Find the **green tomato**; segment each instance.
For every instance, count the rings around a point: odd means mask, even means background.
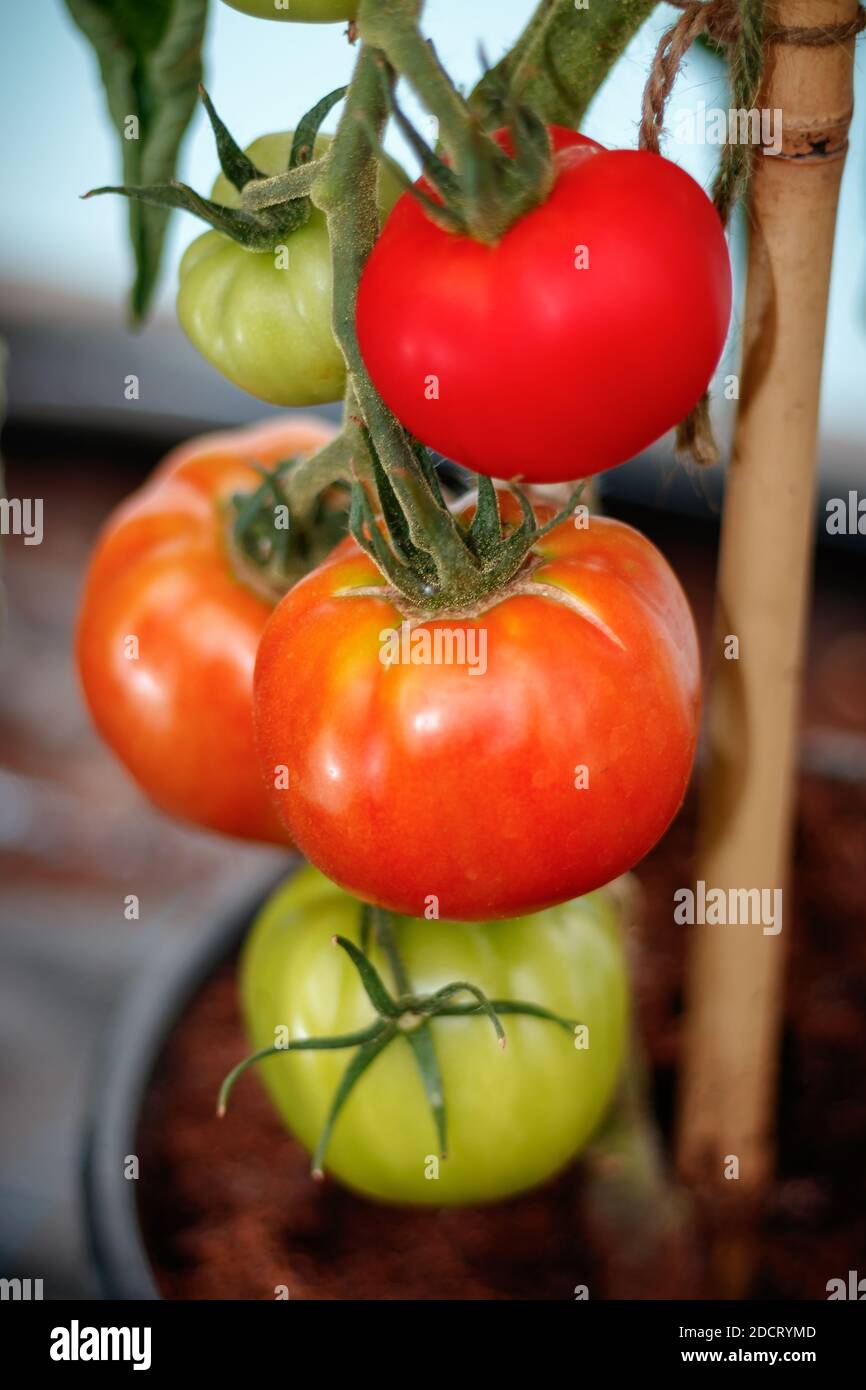
[[[301,22],[329,22],[353,20],[357,14],[357,0],[353,4],[347,0],[223,0],[231,7],[243,13],[261,18]]]
[[[588,1026],[588,1047],[553,1022],[528,1016],[503,1015],[508,1047],[499,1047],[488,1019],[479,1016],[434,1018],[431,1023],[443,1081],[448,1123],[448,1157],[439,1160],[435,1127],[413,1054],[405,1037],[397,1036],[364,1072],[338,1116],[325,1159],[325,1168],[353,1189],[375,1199],[430,1205],[477,1203],[503,1198],[546,1180],[575,1156],[593,1132],[613,1095],[623,1060],[628,1016],[626,976],[613,896],[605,889],[532,916],[491,923],[457,923],[394,918],[396,939],[415,992],[427,994],[457,979],[472,982],[490,997],[535,1003]],[[262,910],[247,941],[241,963],[240,992],[247,1029],[255,1050],[273,1045],[282,1026],[290,1039],[347,1034],[372,1023],[376,1017],[349,957],[331,941],[335,934],[359,942],[361,905],[312,867],[306,867],[280,887]],[[308,1150],[314,1150],[338,1084],[354,1050],[285,1052],[262,1061],[259,1073],[286,1126]],[[370,956],[389,988],[394,984],[382,954],[375,945]]]
[[[329,239],[324,214],[312,206],[307,222],[280,241],[273,251],[253,252],[213,229],[197,237],[180,261],[177,313],[182,328],[199,352],[228,379],[258,398],[280,406],[310,406],[340,400],[345,386],[345,365],[331,327],[332,276]],[[276,174],[287,169],[293,133],[289,131],[259,137],[245,151],[265,174]],[[401,190],[397,181],[388,170],[380,172],[379,199],[383,220]],[[212,199],[226,206],[241,207],[240,194],[221,173],[212,189]],[[313,153],[320,156],[330,143],[330,137],[318,136]]]

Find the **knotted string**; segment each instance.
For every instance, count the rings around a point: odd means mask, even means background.
[[[733,108],[751,111],[755,106],[761,82],[764,44],[773,43],[806,46],[826,46],[851,40],[866,27],[866,10],[861,4],[853,19],[833,26],[797,27],[765,27],[763,4],[742,0],[668,0],[683,12],[679,18],[660,38],[643,95],[639,148],[659,154],[666,106],[685,54],[695,40],[704,35],[728,52]],[[725,142],[711,196],[725,226],[735,205],[747,190],[754,152],[748,142]],[[708,391],[677,428],[676,451],[691,457],[696,464],[704,466],[717,462],[720,455],[711,431]]]

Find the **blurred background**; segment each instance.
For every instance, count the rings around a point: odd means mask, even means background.
[[[76,605],[89,548],[105,513],[143,478],[169,446],[201,430],[275,414],[225,381],[185,341],[173,317],[177,261],[199,227],[184,213],[172,217],[160,290],[149,325],[134,334],[124,324],[131,268],[123,200],[79,201],[89,187],[119,180],[119,154],[93,55],[59,0],[3,7],[0,100],[6,205],[0,227],[0,336],[6,344],[8,402],[3,444],[7,496],[44,498],[44,541],[37,547],[4,537],[5,635],[0,660],[0,869],[2,873],[0,1015],[4,1115],[0,1153],[0,1274],[44,1278],[46,1297],[86,1296],[91,1292],[78,1197],[81,1138],[95,1056],[108,1017],[128,981],[144,969],[167,936],[195,931],[215,913],[245,902],[279,867],[279,855],[177,827],[151,808],[92,734],[69,655]],[[816,595],[804,717],[807,755],[862,783],[866,769],[866,615],[863,602],[863,536],[827,536],[824,503],[862,485],[866,429],[866,48],[860,43],[857,64],[858,101],[840,207],[825,357],[816,524]],[[267,131],[287,128],[324,93],[348,79],[353,55],[338,26],[264,25],[214,3],[205,50],[206,83],[221,115],[241,145]],[[606,505],[650,532],[684,578],[704,633],[708,629],[723,467],[697,477],[674,462],[669,440],[602,480]],[[479,41],[494,62],[517,36],[530,10],[528,0],[427,0],[426,26],[447,69],[468,91],[480,75]],[[594,102],[583,129],[606,145],[635,145],[642,87],[659,33],[676,13],[662,5],[636,38]],[[692,50],[670,102],[668,130],[696,103],[728,108],[723,66],[707,50]],[[209,123],[198,110],[183,147],[179,177],[206,192],[217,170]],[[678,142],[669,133],[666,152],[709,187],[717,150]],[[738,307],[718,378],[738,369]],[[716,394],[719,437],[729,439],[733,408]],[[141,894],[141,920],[125,922],[122,901],[129,890]],[[124,400],[124,378],[133,372],[141,379],[140,400]],[[742,226],[734,225],[731,246],[741,282]],[[399,139],[388,145],[410,170],[414,162]]]

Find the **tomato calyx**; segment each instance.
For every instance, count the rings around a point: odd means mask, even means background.
[[[491,84],[498,85],[497,98],[511,137],[511,152],[507,152],[454,85],[417,28],[416,7],[411,0],[400,0],[383,12],[362,11],[358,26],[363,40],[377,49],[377,62],[387,113],[393,116],[422,164],[424,178],[419,185],[406,180],[407,189],[422,205],[430,218],[445,229],[493,245],[519,217],[548,198],[555,176],[550,139],[544,122],[534,110],[519,101],[509,83],[485,65]],[[446,158],[441,158],[419,133],[397,103],[394,90],[399,75],[405,75],[438,124],[438,132]],[[384,156],[374,124],[364,125],[371,145],[381,160]]]
[[[337,1120],[352,1091],[376,1057],[398,1037],[404,1037],[413,1052],[436,1131],[441,1157],[447,1157],[447,1111],[443,1083],[430,1022],[434,1018],[484,1016],[491,1022],[499,1048],[505,1048],[506,1036],[501,1015],[524,1015],[552,1023],[573,1035],[578,1024],[543,1007],[525,1001],[489,999],[482,990],[468,981],[454,981],[427,995],[414,994],[396,942],[391,915],[382,908],[361,904],[360,948],[342,935],[331,940],[344,951],[355,968],[377,1018],[365,1028],[337,1036],[288,1040],[256,1051],[236,1065],[224,1079],[218,1095],[217,1114],[223,1118],[234,1083],[250,1067],[267,1058],[289,1051],[355,1049],[336,1089],[312,1158],[312,1177],[321,1179],[327,1148]],[[395,983],[391,991],[367,954],[373,933],[386,957]],[[468,1001],[458,996],[470,994]]]
[[[345,95],[347,87],[337,88],[320,100],[300,121],[295,132],[286,173],[271,178],[261,171],[238,145],[218,115],[205,88],[200,86],[199,93],[211,124],[222,173],[242,197],[242,208],[229,207],[200,195],[187,185],[177,180],[145,186],[104,186],[88,191],[83,198],[112,193],[162,208],[178,208],[194,214],[214,229],[253,252],[272,251],[288,236],[308,221],[312,207],[309,192],[319,172],[321,160],[312,158],[317,132],[326,115]],[[263,190],[257,199],[252,190]]]
[[[573,513],[586,484],[578,482],[563,509],[543,524],[539,523],[532,500],[518,485],[508,484],[505,489],[518,503],[521,519],[516,523],[504,521],[498,491],[490,478],[478,476],[477,507],[469,526],[461,524],[447,508],[430,455],[424,447],[412,441],[411,447],[419,468],[411,509],[428,523],[421,534],[426,544],[420,544],[408,504],[399,496],[381,462],[369,432],[362,428],[370,458],[381,518],[375,515],[364,483],[353,483],[349,516],[349,532],[414,612],[429,616],[470,610],[495,598],[525,568],[533,547],[542,537]]]
[[[274,603],[301,577],[321,562],[345,534],[345,509],[332,503],[324,492],[319,492],[304,509],[294,505],[289,484],[293,473],[306,460],[288,459],[268,470],[255,462],[250,465],[263,480],[253,491],[234,493],[224,509],[224,535],[230,563],[236,578],[259,595]]]

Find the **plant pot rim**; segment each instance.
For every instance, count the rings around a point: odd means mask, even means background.
[[[110,1300],[157,1300],[161,1298],[141,1232],[135,1180],[124,1177],[124,1157],[134,1155],[143,1100],[156,1064],[178,1020],[215,969],[224,962],[241,941],[255,915],[275,887],[300,866],[297,858],[248,900],[222,912],[197,928],[170,939],[121,995],[100,1046],[87,1109],[82,1160],[84,1219],[89,1258],[99,1297]]]

